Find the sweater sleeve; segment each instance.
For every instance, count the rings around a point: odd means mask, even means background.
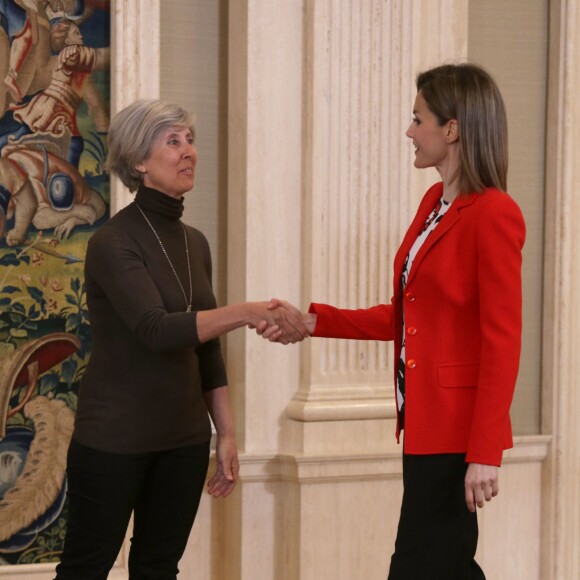
[[[308,312],[317,314],[316,325],[312,336],[318,337],[388,341],[394,339],[394,316],[392,304],[382,304],[366,309],[347,310],[324,304],[312,303]]]
[[[204,392],[228,385],[227,374],[222,354],[220,337],[217,337],[198,346],[196,350],[198,357],[202,388]],[[206,238],[199,231],[195,230],[199,237],[204,258],[204,262],[208,279],[211,286],[212,276],[212,265],[210,249]]]
[[[98,289],[98,293],[104,294],[116,313],[123,321],[140,343],[150,350],[156,352],[166,352],[177,349],[200,345],[196,327],[196,312],[167,312],[157,288],[146,267],[139,247],[129,234],[120,229],[104,228],[91,238],[88,245],[85,268],[85,276],[88,284],[94,283]]]
[[[501,465],[503,442],[512,434],[505,431],[509,426],[509,410],[512,400],[520,361],[522,322],[522,282],[521,278],[522,250],[525,238],[525,224],[519,207],[506,193],[488,205],[481,214],[478,226],[478,278],[480,293],[481,352],[477,394],[468,447],[466,461],[494,465]]]

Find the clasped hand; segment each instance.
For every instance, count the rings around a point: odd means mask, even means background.
[[[262,336],[272,342],[278,342],[282,344],[286,344],[299,342],[310,336],[313,330],[313,325],[309,323],[308,315],[304,315],[300,310],[291,304],[285,301],[276,299],[272,299],[263,309],[258,315],[257,319],[249,323],[248,327],[255,329],[258,335]]]

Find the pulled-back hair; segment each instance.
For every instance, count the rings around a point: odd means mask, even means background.
[[[463,194],[482,191],[485,187],[493,187],[503,191],[507,190],[508,150],[508,134],[506,110],[501,94],[493,78],[482,68],[473,64],[445,64],[419,74],[416,81],[417,91],[421,91],[429,109],[437,118],[440,125],[444,125],[451,119],[457,119],[460,151],[460,166],[455,178],[459,180],[459,191]]]
[[[151,99],[137,101],[120,111],[112,120],[110,124],[108,140],[109,151],[107,161],[107,167],[118,176],[124,185],[132,192],[137,190],[142,180],[142,175],[135,167],[149,158],[154,144],[163,132],[173,127],[189,129],[195,138],[195,129],[192,115],[178,105],[160,100]]]

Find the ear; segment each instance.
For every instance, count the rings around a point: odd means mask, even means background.
[[[146,172],[146,168],[143,162],[135,166],[135,170],[140,173],[145,174]]]
[[[452,119],[447,122],[446,127],[446,139],[449,144],[456,142],[459,138],[458,124],[456,119]]]

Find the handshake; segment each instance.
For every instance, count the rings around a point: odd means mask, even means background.
[[[288,302],[274,298],[268,303],[254,303],[255,307],[252,317],[252,321],[248,323],[248,327],[256,330],[256,333],[271,342],[277,342],[285,345],[302,341],[313,333],[316,321],[316,314],[304,313]]]

